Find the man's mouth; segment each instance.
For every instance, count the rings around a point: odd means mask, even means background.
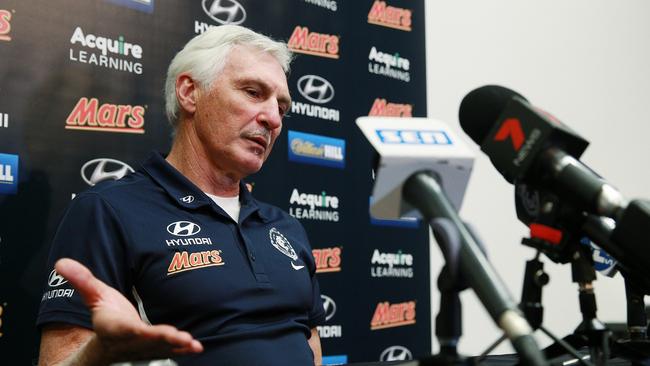
[[[256,143],[262,147],[264,149],[266,149],[268,145],[267,139],[262,136],[255,136],[251,137],[248,137],[248,139]]]

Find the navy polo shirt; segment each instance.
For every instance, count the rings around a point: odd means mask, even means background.
[[[313,355],[307,342],[311,329],[324,321],[324,312],[315,273],[315,265],[306,233],[297,220],[278,208],[255,200],[242,184],[240,188],[241,209],[238,223],[155,152],[139,170],[118,181],[104,182],[77,196],[68,208],[54,238],[48,264],[50,270],[58,258],[69,257],[84,263],[97,277],[129,298],[145,320],[153,324],[169,324],[189,332],[205,345],[205,353],[177,359],[178,364],[199,365],[312,365]],[[39,326],[52,322],[67,323],[92,328],[90,315],[81,298],[65,280],[52,270],[46,284],[37,322]]]

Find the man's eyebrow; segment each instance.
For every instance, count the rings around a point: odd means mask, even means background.
[[[264,79],[257,77],[243,77],[235,80],[236,84],[241,86],[247,84],[256,84],[260,86],[265,92],[269,92],[272,88]],[[278,101],[285,104],[290,105],[291,103],[291,99],[289,95],[284,95],[280,94],[278,97]]]

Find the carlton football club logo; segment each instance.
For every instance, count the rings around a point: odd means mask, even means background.
[[[380,354],[380,361],[399,361],[412,360],[412,354],[409,349],[403,346],[398,345],[394,345],[387,348]]]
[[[299,259],[295,251],[286,237],[275,228],[269,229],[269,234],[270,240],[272,245],[283,254],[295,261]],[[299,270],[305,267],[304,265],[298,265],[292,262],[290,263],[295,270]]]
[[[204,12],[212,19],[218,23],[225,25],[226,24],[230,24],[237,25],[243,23],[246,19],[246,12],[244,7],[238,2],[234,0],[203,0],[202,5]]]
[[[107,158],[99,158],[88,161],[81,167],[81,177],[88,185],[93,186],[103,181],[110,180],[117,180],[134,171],[129,165],[118,160]]]

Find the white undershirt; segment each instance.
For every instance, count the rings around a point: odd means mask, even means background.
[[[205,193],[209,197],[221,208],[237,223],[241,206],[238,196],[230,197],[222,197]]]

